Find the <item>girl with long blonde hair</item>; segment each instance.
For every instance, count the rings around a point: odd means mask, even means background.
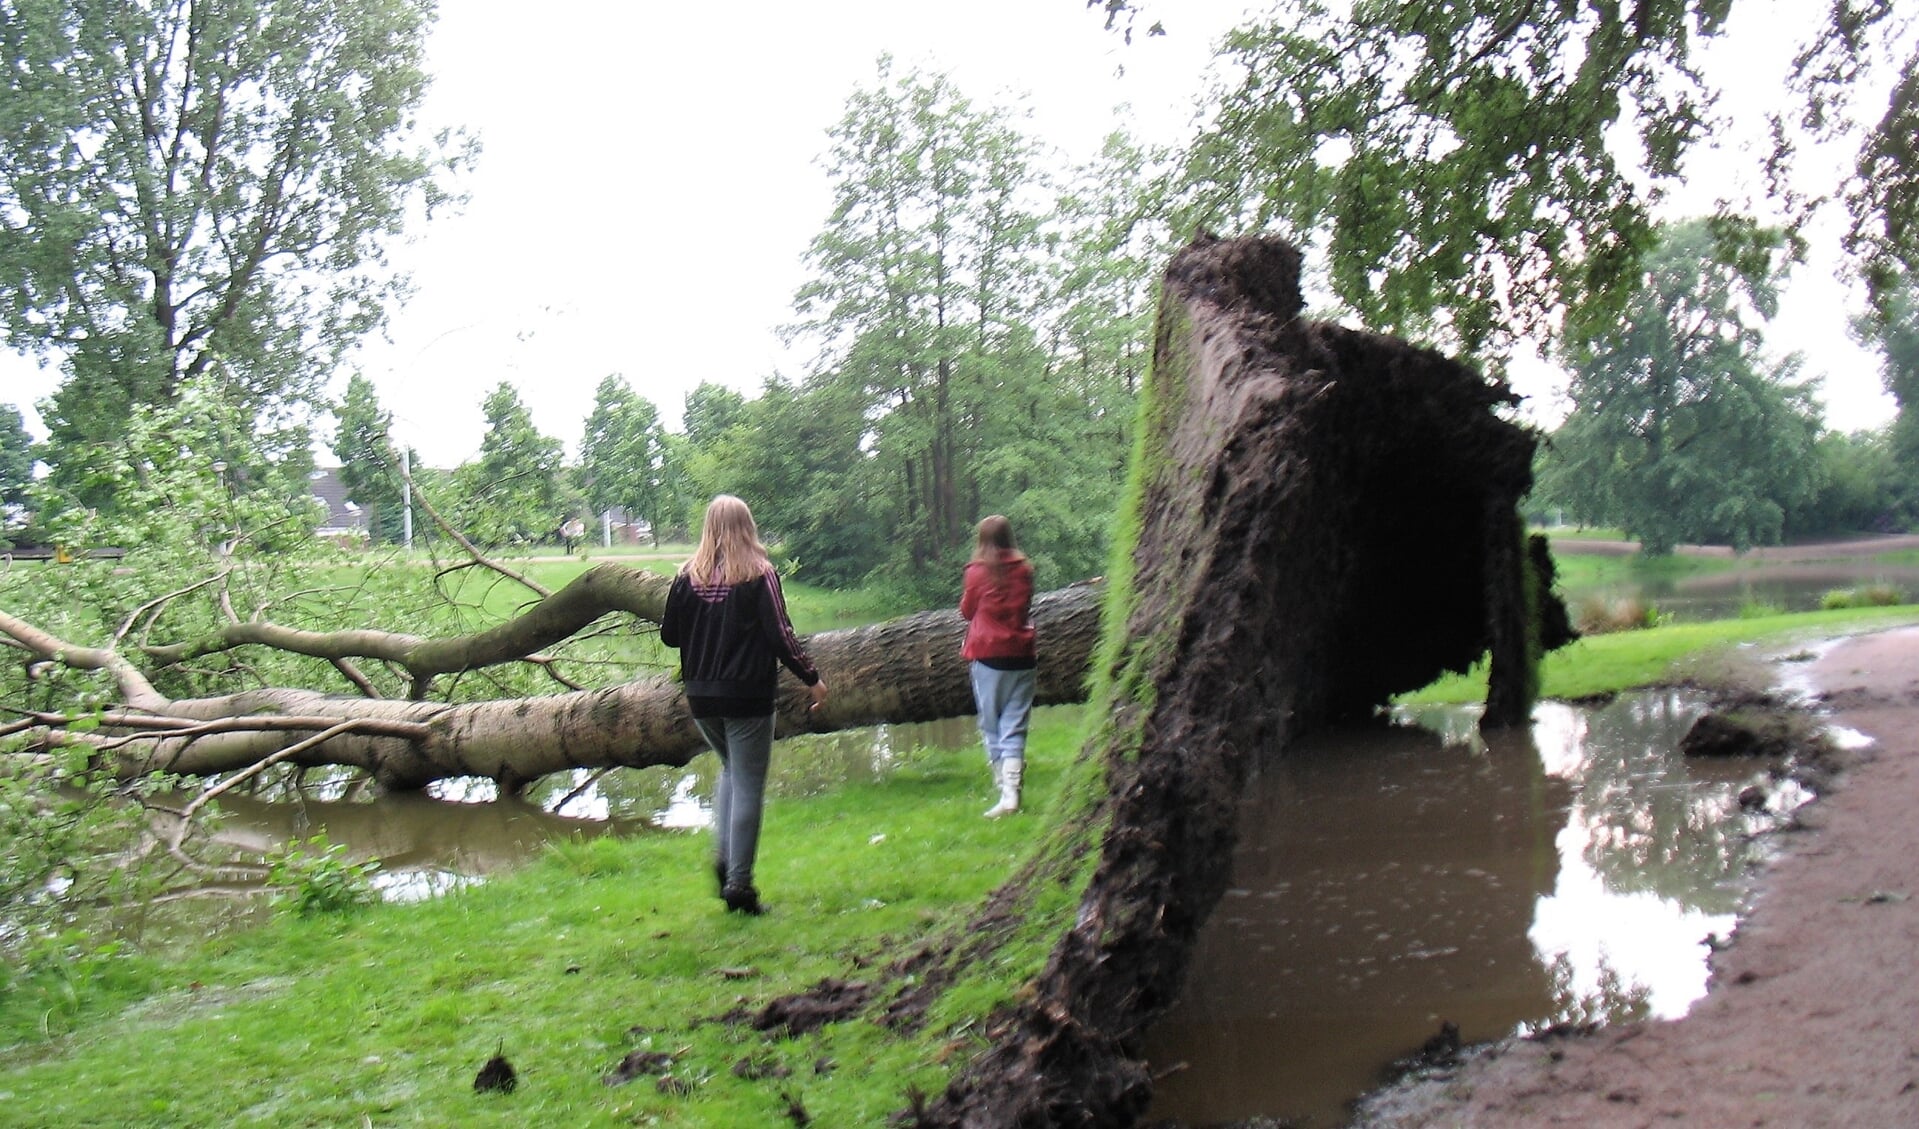
[[[793,630],[779,582],[745,501],[731,495],[718,495],[707,506],[698,548],[672,580],[660,629],[661,642],[680,650],[682,686],[697,728],[720,759],[722,767],[714,797],[715,869],[720,895],[729,910],[758,916],[764,909],[753,881],[777,706],[779,666],[784,665],[810,690],[812,710],[826,702],[827,686]]]

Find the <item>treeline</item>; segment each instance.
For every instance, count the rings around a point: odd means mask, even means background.
[[[1919,166],[1910,149],[1919,28],[1884,6],[1837,5],[1809,24],[1773,107],[1740,111],[1769,125],[1763,198],[1726,202],[1712,220],[1664,225],[1654,207],[1717,142],[1714,75],[1695,52],[1753,5],[1653,3],[1628,28],[1601,6],[1568,19],[1503,2],[1345,8],[1274,0],[1219,45],[1220,70],[1193,137],[1176,152],[1151,152],[1116,133],[1096,160],[1064,174],[1012,110],[972,102],[944,76],[881,66],[848,100],[823,156],[833,192],[787,331],[812,362],[747,394],[707,384],[686,399],[679,431],[618,375],[604,380],[571,462],[505,382],[487,395],[480,457],[446,476],[420,471],[419,486],[449,521],[490,545],[552,539],[564,521],[616,510],[670,534],[715,490],[745,494],[802,576],[826,585],[879,581],[928,594],[946,589],[974,518],[1004,511],[1050,580],[1100,572],[1146,350],[1153,280],[1172,243],[1200,230],[1279,230],[1307,250],[1309,288],[1322,311],[1495,365],[1520,341],[1543,342],[1570,373],[1573,409],[1542,456],[1535,510],[1629,529],[1654,553],[1684,540],[1735,544],[1912,526],[1919,517],[1919,441],[1904,409],[1918,390],[1912,280],[1919,272]],[[114,19],[48,18],[0,40],[9,103],[34,109],[0,123],[0,324],[8,344],[59,361],[64,381],[40,409],[51,435],[32,449],[15,413],[0,411],[0,536],[66,543],[137,534],[132,498],[151,503],[190,478],[269,526],[227,524],[205,536],[299,544],[318,408],[339,421],[328,441],[381,539],[396,537],[402,497],[385,415],[365,380],[331,406],[317,393],[397,293],[381,251],[415,211],[447,202],[473,149],[457,131],[429,139],[409,128],[427,87],[422,44],[434,10],[425,0],[357,0],[324,8],[274,3],[129,6]],[[1835,211],[1841,251],[1870,299],[1852,331],[1880,349],[1902,420],[1878,435],[1823,435],[1805,363],[1764,350],[1780,277]],[[120,64],[205,42],[234,44],[232,58],[185,51],[177,68],[145,76]],[[1780,214],[1777,232],[1739,217]]]
[[[678,431],[619,374],[602,380],[570,466],[558,439],[539,434],[513,385],[502,382],[484,400],[486,429],[477,459],[440,483],[447,515],[483,543],[550,540],[565,517],[584,517],[593,536],[609,510],[651,526],[654,538],[685,534],[713,492],[742,494],[800,576],[827,586],[879,581],[913,592],[950,586],[974,523],[987,512],[1007,513],[1042,573],[1061,583],[1103,571],[1106,533],[1129,453],[1134,397],[1145,372],[1154,266],[1167,251],[1164,223],[1153,219],[1145,190],[1153,157],[1117,133],[1093,163],[1059,176],[1009,109],[972,103],[943,75],[896,71],[883,59],[876,82],[853,93],[825,154],[835,206],[807,253],[808,274],[786,333],[816,358],[804,378],[769,378],[753,396],[710,382],[686,396]],[[335,447],[354,499],[374,512],[376,536],[391,541],[402,491],[387,445],[388,423],[370,383],[356,376],[346,390]]]
[[[1874,431],[1846,435],[1824,429],[1816,379],[1806,376],[1803,356],[1769,352],[1765,329],[1777,310],[1790,250],[1783,232],[1716,218],[1660,227],[1640,284],[1617,317],[1567,337],[1561,356],[1569,372],[1572,411],[1541,448],[1532,514],[1539,519],[1622,528],[1650,555],[1669,553],[1679,543],[1727,544],[1739,549],[1786,540],[1908,530],[1919,524],[1919,428],[1906,408],[1919,388],[1919,321],[1909,284],[1887,284],[1876,307],[1848,327],[1858,340],[1880,355],[1885,385],[1901,407],[1896,422]]]

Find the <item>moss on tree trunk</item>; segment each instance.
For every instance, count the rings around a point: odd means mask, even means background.
[[[1176,256],[1166,272],[1126,528],[1133,539],[1127,573],[1113,578],[1090,707],[1103,722],[1083,747],[1064,817],[1028,866],[959,935],[905,963],[917,986],[893,1000],[893,1022],[967,960],[1034,929],[1030,915],[1051,904],[1056,941],[1029,987],[989,1022],[988,1045],[919,1116],[922,1126],[1129,1125],[1148,1107],[1149,1067],[1134,1055],[1140,1034],[1174,1002],[1196,934],[1229,883],[1238,798],[1251,771],[1313,725],[1360,714],[1492,651],[1491,721],[1521,721],[1530,707],[1541,616],[1557,599],[1531,589],[1517,502],[1529,486],[1534,437],[1497,413],[1517,401],[1504,385],[1444,356],[1387,338],[1301,319],[1297,251],[1279,239],[1199,240]],[[1047,895],[1064,885],[1077,899]]]

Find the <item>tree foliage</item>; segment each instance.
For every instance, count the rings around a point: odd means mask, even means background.
[[[1144,364],[1153,261],[1164,247],[1165,233],[1141,187],[1151,154],[1117,134],[1093,165],[1061,183],[1043,171],[1038,148],[1010,110],[973,103],[945,75],[896,72],[883,58],[876,83],[851,94],[826,158],[836,204],[807,256],[813,276],[797,295],[794,333],[819,345],[820,359],[806,380],[780,383],[752,413],[755,451],[702,442],[693,476],[710,486],[729,474],[787,495],[791,503],[778,528],[794,537],[793,554],[822,581],[841,582],[874,573],[926,597],[949,595],[974,522],[991,511],[1008,514],[1043,575],[1070,578],[1099,572]],[[822,444],[794,457],[795,435],[818,435]]]
[[[624,509],[631,519],[646,519],[657,532],[669,500],[669,481],[664,430],[655,404],[635,393],[623,377],[616,374],[605,377],[597,388],[594,406],[585,423],[578,468],[580,483],[588,509],[602,514],[616,507]]]
[[[1573,412],[1554,435],[1542,477],[1541,492],[1585,521],[1619,526],[1640,539],[1646,555],[1668,554],[1681,541],[1727,543],[1739,549],[1780,539],[1787,511],[1811,498],[1818,485],[1814,446],[1820,423],[1810,384],[1797,378],[1798,358],[1770,366],[1762,355],[1764,322],[1776,309],[1781,237],[1756,228],[1696,221],[1667,228],[1618,324],[1573,343],[1569,351]]]
[[[0,404],[0,510],[25,504],[28,487],[32,484],[35,460],[31,437],[26,430],[23,417],[16,405]],[[0,512],[0,528],[6,524],[4,513]]]
[[[460,527],[476,540],[489,545],[519,544],[553,539],[571,501],[562,483],[563,446],[560,440],[540,433],[513,384],[504,380],[490,392],[483,403],[486,431],[482,437],[479,460],[461,467],[455,476],[460,499]]]
[[[8,342],[59,356],[67,373],[47,410],[56,477],[84,491],[90,471],[69,471],[81,447],[113,443],[132,409],[172,403],[185,383],[222,365],[225,394],[256,415],[311,402],[340,354],[379,321],[394,286],[382,250],[415,206],[445,201],[439,180],[465,157],[451,138],[421,139],[413,116],[427,88],[422,45],[433,14],[432,0],[261,0],[250,4],[161,0],[89,5],[60,0],[0,0],[0,309]]]
[[[1475,0],[1445,4],[1282,0],[1227,38],[1222,54],[1230,68],[1212,124],[1194,145],[1182,177],[1193,195],[1191,217],[1200,224],[1276,223],[1324,245],[1333,292],[1371,328],[1453,340],[1469,351],[1502,354],[1521,336],[1550,341],[1561,331],[1588,338],[1625,306],[1654,240],[1654,206],[1716,130],[1714,76],[1700,70],[1701,46],[1725,31],[1733,0]],[[1795,237],[1828,193],[1791,188],[1799,150],[1815,140],[1849,142],[1859,161],[1842,195],[1854,218],[1850,246],[1876,279],[1919,254],[1914,214],[1919,163],[1912,160],[1919,58],[1910,23],[1886,0],[1831,0],[1823,19],[1806,24],[1806,47],[1779,81],[1796,95],[1797,113],[1776,116],[1766,169]],[[1874,70],[1895,69],[1900,77],[1883,116],[1857,114],[1849,101]]]
[[[392,413],[381,407],[373,383],[358,373],[351,377],[343,399],[336,410],[337,426],[331,449],[341,465],[340,477],[349,499],[368,513],[368,528],[373,540],[394,545],[403,541],[405,534],[405,485],[394,463],[397,454],[391,437]]]

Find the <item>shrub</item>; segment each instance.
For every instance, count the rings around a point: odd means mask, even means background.
[[[376,900],[370,877],[380,868],[376,860],[356,863],[347,858],[345,845],[330,845],[323,833],[304,840],[291,840],[278,852],[269,858],[269,882],[278,889],[274,897],[275,904],[290,906],[297,915],[303,917],[346,910]]]
[[[1600,594],[1583,598],[1573,612],[1575,628],[1583,635],[1594,635],[1656,627],[1670,619],[1669,615],[1660,612],[1656,606],[1638,596],[1608,597]]]
[[[1822,609],[1831,610],[1870,607],[1896,606],[1907,602],[1906,593],[1894,586],[1883,582],[1855,588],[1830,590],[1823,595],[1820,604]]]

